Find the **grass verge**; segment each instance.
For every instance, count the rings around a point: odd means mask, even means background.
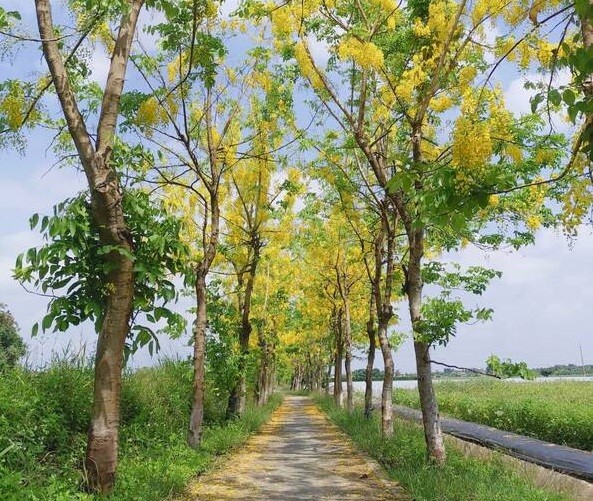
[[[119,466],[115,492],[107,499],[148,501],[165,499],[182,491],[193,476],[209,468],[218,456],[241,444],[268,419],[271,413],[280,403],[281,396],[273,396],[265,408],[249,407],[243,418],[226,421],[222,417],[225,399],[209,391],[206,400],[206,424],[202,447],[196,452],[185,445],[185,433],[189,411],[192,376],[191,364],[184,362],[165,362],[156,367],[138,370],[125,375],[122,390]],[[0,500],[5,501],[49,501],[92,500],[96,497],[78,491],[83,478],[81,464],[85,448],[92,388],[92,370],[82,364],[58,363],[42,371],[31,371],[20,368],[3,373],[0,378]]]
[[[567,500],[564,496],[537,488],[522,478],[497,459],[486,461],[467,457],[450,447],[448,449],[448,458],[445,466],[439,468],[425,462],[425,449],[423,432],[419,426],[399,420],[395,421],[395,435],[388,439],[381,437],[377,414],[370,420],[366,420],[361,409],[357,408],[354,412],[350,413],[335,406],[331,398],[325,397],[317,397],[316,402],[329,416],[332,421],[348,434],[359,448],[381,463],[391,477],[402,485],[415,501],[554,501]]]

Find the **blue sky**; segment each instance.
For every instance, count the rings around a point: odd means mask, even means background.
[[[531,367],[560,363],[580,363],[579,345],[581,345],[586,363],[593,363],[593,318],[591,306],[593,302],[593,236],[589,228],[583,228],[579,237],[571,246],[563,235],[550,230],[540,230],[535,245],[516,252],[486,252],[470,247],[449,258],[466,265],[480,264],[503,271],[503,278],[494,281],[483,296],[476,299],[476,304],[494,308],[494,320],[487,323],[461,327],[457,336],[447,348],[435,350],[435,359],[456,365],[482,366],[490,353],[527,362]],[[21,333],[30,346],[29,362],[36,366],[48,360],[53,352],[61,353],[69,343],[75,351],[82,343],[92,348],[95,336],[91,326],[84,326],[65,334],[49,334],[30,340],[31,325],[45,315],[46,299],[28,293],[10,277],[17,253],[41,242],[39,236],[29,230],[28,219],[35,212],[47,213],[55,203],[73,195],[85,186],[85,178],[73,168],[51,168],[56,159],[48,148],[50,139],[46,134],[38,132],[29,136],[27,149],[23,155],[7,149],[0,150],[0,209],[3,216],[0,228],[0,302],[8,304],[21,328]],[[508,105],[517,113],[529,111],[529,96],[523,87],[524,77],[511,74],[502,75]],[[3,64],[4,75],[27,75],[45,68],[35,45],[32,49]],[[413,350],[409,339],[396,354],[396,365],[399,370],[411,372],[414,368]],[[3,0],[3,7],[24,10],[24,22],[34,34],[33,2]],[[178,341],[162,341],[164,356],[190,355],[186,337]],[[106,76],[108,59],[96,53],[93,57],[94,78],[102,83]],[[151,360],[147,353],[138,353],[133,361],[135,365],[150,364]],[[400,317],[405,318],[408,314],[402,305]]]

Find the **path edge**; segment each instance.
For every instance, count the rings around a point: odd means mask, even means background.
[[[350,444],[374,475],[388,493],[394,496],[394,499],[398,501],[411,501],[412,499],[402,485],[397,480],[391,480],[385,468],[380,463],[358,447],[350,436],[340,428],[337,424],[332,421],[328,415],[315,401],[310,395],[308,397],[319,411],[328,424],[335,428],[336,432],[342,439]]]

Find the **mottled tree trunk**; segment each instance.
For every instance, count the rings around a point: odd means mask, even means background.
[[[195,449],[199,447],[202,437],[204,413],[205,378],[206,339],[207,323],[207,286],[206,279],[213,261],[216,255],[216,249],[218,242],[220,218],[220,210],[217,190],[209,189],[210,203],[207,213],[211,222],[208,226],[208,216],[205,216],[202,231],[205,240],[203,242],[204,254],[195,271],[196,316],[193,335],[194,339],[194,354],[193,359],[194,373],[192,401],[187,438],[188,445]]]
[[[115,42],[100,110],[95,139],[91,138],[84,118],[80,112],[58,44],[59,39],[54,28],[49,0],[35,0],[38,24],[43,50],[69,131],[86,175],[91,197],[91,215],[98,229],[100,244],[125,248],[126,256],[119,252],[112,252],[104,257],[113,267],[104,285],[108,293],[105,304],[97,344],[93,392],[93,404],[85,460],[87,488],[97,493],[110,494],[114,486],[118,455],[118,433],[120,410],[121,374],[123,363],[123,353],[133,307],[134,287],[133,260],[133,242],[123,214],[122,203],[122,189],[111,161],[111,155],[120,102],[131,46],[143,0],[130,1],[130,10],[123,16]]]
[[[271,366],[272,362],[271,358],[271,349],[269,344],[266,340],[263,333],[260,328],[258,331],[258,338],[260,350],[260,361],[258,373],[258,378],[256,388],[256,402],[258,406],[262,406],[266,404],[271,393],[270,385],[271,379]]]
[[[370,300],[369,319],[367,323],[367,333],[369,344],[367,355],[367,363],[365,373],[365,399],[364,414],[367,419],[370,419],[373,408],[373,374],[376,346],[375,313],[375,303],[374,298]]]
[[[238,365],[238,372],[237,379],[230,393],[227,409],[227,416],[229,417],[242,415],[244,413],[246,404],[246,374],[247,360],[249,353],[249,341],[251,329],[249,321],[241,325],[239,336],[239,343],[240,355]]]
[[[380,319],[378,326],[378,336],[384,363],[384,376],[382,388],[381,405],[381,429],[383,436],[388,437],[393,436],[393,417],[392,402],[394,367],[393,358],[387,332],[388,323]]]
[[[417,230],[411,240],[410,255],[406,277],[410,316],[415,337],[414,344],[420,401],[427,449],[427,455],[430,460],[438,464],[443,464],[446,458],[446,454],[441,430],[438,407],[432,379],[431,363],[428,343],[422,341],[422,333],[420,329],[423,283],[421,273],[421,261],[423,254],[423,231]]]
[[[331,373],[332,371],[333,363],[330,359],[330,362],[328,363],[326,372],[325,377],[325,392],[326,396],[329,396],[330,390]]]
[[[196,276],[195,290],[196,298],[196,318],[194,322],[193,336],[194,340],[194,352],[193,356],[194,370],[193,394],[189,426],[187,439],[189,447],[198,448],[201,442],[203,425],[204,405],[205,381],[205,359],[206,337],[207,320],[206,279],[207,271],[202,268],[197,269]]]
[[[344,349],[343,344],[341,322],[341,311],[337,313],[337,317],[335,321],[336,337],[334,376],[334,387],[333,391],[334,401],[337,406],[343,407],[343,395],[342,376],[343,354]]]
[[[354,407],[353,400],[354,387],[353,386],[352,363],[352,338],[351,327],[350,310],[348,301],[344,301],[343,328],[343,332],[345,344],[345,361],[346,387],[347,402],[346,407],[349,412],[353,411]]]

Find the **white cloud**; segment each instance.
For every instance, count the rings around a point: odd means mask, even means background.
[[[493,281],[483,296],[468,301],[468,306],[478,305],[495,309],[492,322],[460,327],[457,335],[446,348],[436,348],[434,359],[462,366],[484,367],[486,358],[492,353],[517,360],[524,360],[531,366],[543,366],[558,363],[580,363],[578,345],[582,345],[585,363],[593,363],[593,346],[591,305],[593,301],[593,261],[591,257],[593,238],[590,229],[583,228],[582,234],[571,250],[565,237],[550,230],[543,230],[538,233],[535,245],[515,253],[493,252],[485,255],[478,250],[469,248],[451,258],[467,266],[479,264],[503,271],[502,279]],[[409,339],[396,355],[397,367],[403,371],[414,371],[413,347]],[[407,312],[403,304],[400,309],[402,317],[406,318]],[[410,324],[402,321],[402,329]]]

